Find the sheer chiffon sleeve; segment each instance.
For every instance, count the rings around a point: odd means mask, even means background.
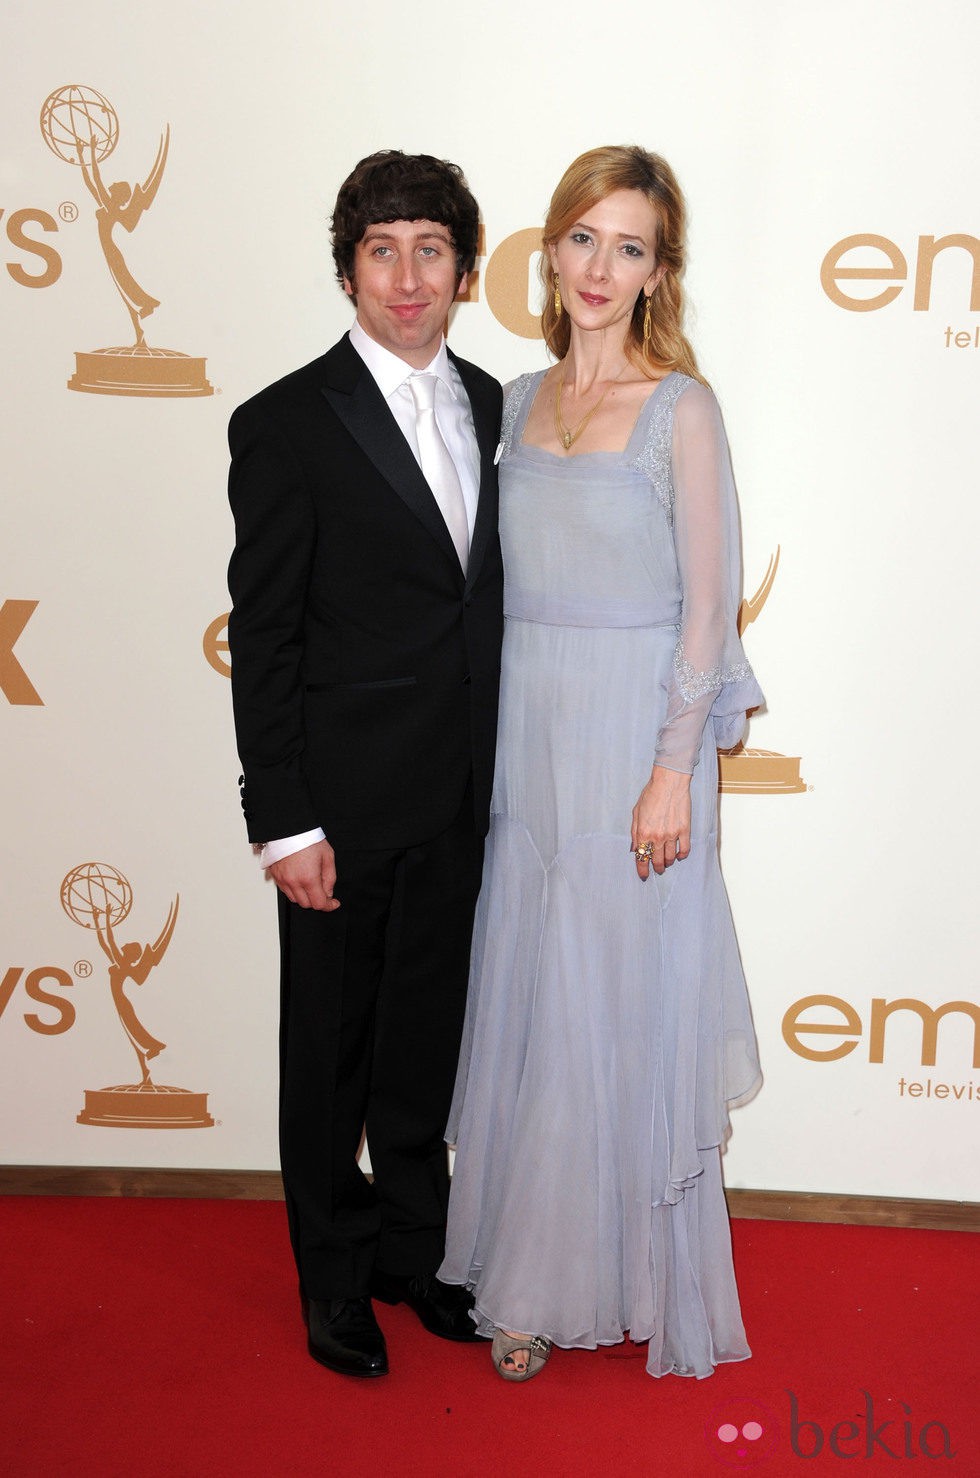
[[[740,540],[737,505],[726,436],[716,399],[709,389],[692,380],[674,402],[670,457],[671,467],[673,536],[681,586],[681,619],[665,718],[658,738],[655,763],[676,771],[693,773],[706,729],[711,743],[725,749],[739,742],[747,711],[765,701],[744,653],[736,626],[741,584]]]

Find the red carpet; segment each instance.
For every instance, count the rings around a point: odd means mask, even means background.
[[[0,1198],[5,1313],[0,1358],[0,1470],[6,1477],[197,1478],[201,1475],[418,1475],[501,1478],[625,1474],[659,1475],[841,1473],[879,1470],[980,1475],[977,1388],[977,1239],[961,1233],[741,1221],[733,1229],[744,1316],[755,1357],[701,1382],[646,1377],[643,1350],[622,1346],[593,1353],[556,1351],[546,1372],[527,1386],[508,1386],[493,1375],[484,1347],[447,1345],[426,1334],[405,1308],[379,1308],[394,1372],[386,1379],[359,1383],[321,1370],[306,1355],[280,1202]]]

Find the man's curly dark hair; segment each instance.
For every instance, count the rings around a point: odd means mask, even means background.
[[[331,221],[332,247],[338,282],[342,284],[345,278],[355,287],[355,248],[371,225],[401,220],[427,220],[446,226],[451,238],[456,259],[457,283],[475,266],[480,210],[458,165],[427,155],[409,155],[397,150],[382,150],[361,160],[340,188]]]

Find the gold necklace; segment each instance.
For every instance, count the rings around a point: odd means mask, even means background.
[[[609,383],[596,402],[574,429],[569,429],[564,423],[561,413],[561,401],[563,385],[563,374],[559,373],[555,402],[554,424],[556,433],[567,452],[583,432],[611,389],[619,380],[627,367],[625,363],[615,378]]]

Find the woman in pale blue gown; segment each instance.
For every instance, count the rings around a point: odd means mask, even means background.
[[[731,1102],[753,1091],[760,1071],[746,990],[718,858],[716,749],[738,742],[748,709],[764,701],[737,637],[740,569],[737,509],[722,418],[681,330],[684,219],[681,194],[666,162],[637,148],[602,148],[576,159],[555,190],[543,236],[547,299],[542,328],[557,364],[513,383],[505,407],[500,483],[506,622],[493,818],[475,932],[468,1014],[448,1139],[457,1145],[443,1280],[473,1288],[478,1331],[493,1338],[493,1361],[506,1380],[525,1380],[541,1371],[553,1345],[589,1349],[625,1339],[647,1343],[650,1374],[709,1375],[717,1363],[748,1357],[735,1283],[719,1160]]]

